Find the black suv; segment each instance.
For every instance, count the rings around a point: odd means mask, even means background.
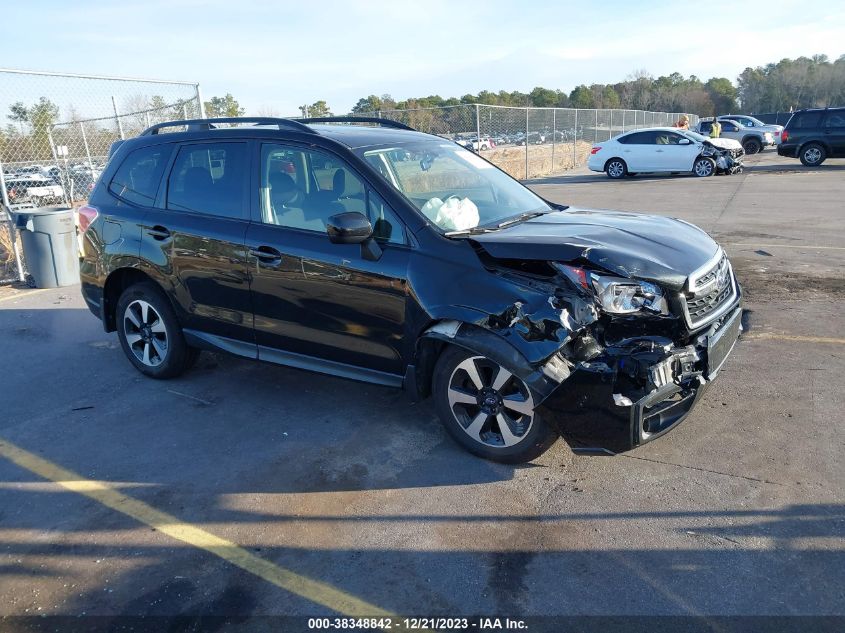
[[[800,159],[805,166],[818,166],[830,157],[845,157],[845,108],[829,108],[825,109],[811,109],[796,111],[789,119],[781,136],[781,143],[778,147],[778,155]]]
[[[116,330],[125,353],[138,371],[155,378],[169,378],[187,370],[201,349],[226,351],[240,356],[405,389],[414,400],[431,395],[449,433],[468,450],[490,459],[516,463],[537,457],[562,434],[576,451],[625,451],[665,433],[686,416],[731,352],[740,332],[740,289],[724,251],[699,227],[671,218],[565,207],[544,200],[482,158],[455,143],[387,120],[332,117],[319,119],[210,119],[159,124],[116,147],[80,218],[85,254],[81,263],[82,293],[108,332]]]

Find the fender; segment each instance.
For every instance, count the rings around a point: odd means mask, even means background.
[[[483,355],[504,367],[521,379],[543,400],[559,385],[560,380],[555,381],[543,371],[544,365],[538,366],[530,364],[529,360],[504,338],[491,331],[472,324],[451,320],[442,320],[426,329],[418,339],[416,357],[418,361],[423,354],[422,343],[426,340],[436,340],[460,347],[468,351]],[[425,372],[420,372],[420,378],[424,377]]]

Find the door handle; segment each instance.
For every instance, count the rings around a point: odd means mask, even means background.
[[[258,247],[250,249],[249,254],[257,259],[262,263],[275,265],[280,263],[282,259],[282,255],[281,252],[274,248],[262,245]]]
[[[161,241],[163,241],[171,237],[170,231],[165,227],[158,225],[152,227],[147,229],[147,233],[155,239]]]
[[[661,153],[665,150],[659,149],[657,149],[656,152]]]

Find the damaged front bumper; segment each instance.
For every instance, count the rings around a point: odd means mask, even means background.
[[[601,355],[576,365],[569,376],[544,399],[538,410],[545,421],[552,425],[576,452],[594,452],[615,453],[627,451],[664,434],[676,426],[686,417],[714,379],[732,350],[741,331],[741,308],[738,300],[730,311],[711,325],[688,345],[681,347],[649,338],[628,340],[618,346],[607,347]]]

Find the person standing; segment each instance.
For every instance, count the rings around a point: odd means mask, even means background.
[[[682,114],[675,125],[676,128],[688,130],[689,128],[689,120],[688,115]]]
[[[719,138],[721,133],[721,126],[716,117],[714,116],[709,135],[711,139],[712,138]]]

